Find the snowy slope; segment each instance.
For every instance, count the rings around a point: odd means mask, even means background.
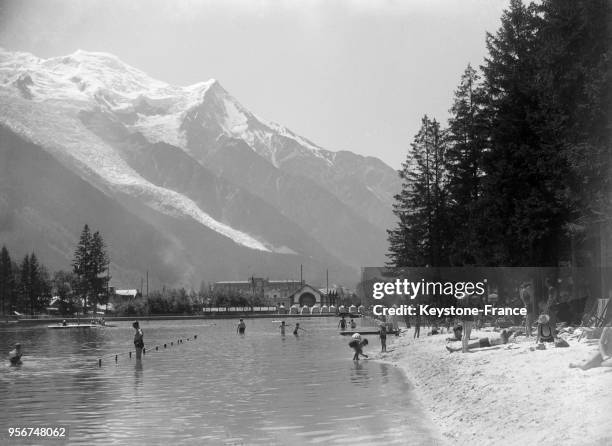
[[[376,158],[363,157],[348,151],[333,152],[322,148],[279,124],[262,119],[245,108],[214,79],[185,87],[172,85],[153,78],[110,54],[79,51],[67,56],[44,59],[25,53],[11,52],[0,49],[0,124],[43,149],[97,189],[125,204],[125,197],[134,198],[151,210],[183,221],[196,222],[202,230],[188,234],[194,239],[203,240],[201,232],[211,230],[229,241],[215,245],[212,257],[234,251],[240,260],[227,261],[239,270],[244,251],[252,251],[261,265],[261,256],[290,254],[291,262],[303,255],[305,259],[356,268],[364,264],[379,264],[385,261],[386,230],[394,225],[391,203],[400,186],[396,172]],[[176,256],[191,256],[193,262],[201,263],[202,252],[191,252],[195,245],[185,236],[184,250]]]
[[[117,111],[128,109],[141,100],[145,91],[148,95],[146,100],[160,107],[171,107],[182,101],[195,100],[207,88],[207,84],[201,84],[185,89],[177,89],[154,80],[122,63],[115,57],[107,54],[78,52],[68,57],[43,60],[27,54],[2,51],[0,55],[0,105],[0,122],[18,134],[22,135],[78,168],[84,176],[94,177],[99,187],[121,192],[138,198],[152,208],[169,215],[192,219],[243,246],[260,251],[274,251],[273,247],[225,224],[214,219],[187,197],[172,190],[157,186],[147,181],[125,163],[119,154],[84,127],[78,117],[78,111],[102,106]]]

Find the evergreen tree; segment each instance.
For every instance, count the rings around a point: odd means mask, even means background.
[[[19,311],[27,311],[29,306],[32,316],[34,313],[32,302],[31,282],[30,267],[30,260],[29,255],[26,255],[22,261],[19,269],[20,279],[19,285],[20,291],[20,299],[17,305]]]
[[[72,265],[74,274],[78,277],[77,286],[76,290],[78,294],[84,301],[84,312],[87,313],[87,304],[90,291],[88,280],[90,276],[90,257],[92,238],[90,230],[87,224],[85,224],[80,236],[79,242],[75,251]]]
[[[106,247],[101,234],[97,231],[92,235],[87,223],[83,229],[80,238],[79,243],[75,251],[73,262],[73,270],[79,279],[78,282],[78,293],[84,298],[84,310],[86,313],[88,304],[94,305],[105,302],[105,298],[101,297],[106,295],[107,277],[99,276],[108,268],[108,257],[106,251]]]
[[[612,10],[610,3],[603,0],[546,0],[537,7],[539,22],[537,59],[538,67],[538,99],[544,123],[540,128],[543,143],[560,153],[569,166],[565,180],[564,196],[567,200],[570,211],[566,228],[575,249],[566,249],[566,258],[571,257],[574,264],[593,264],[592,256],[611,234],[610,227],[612,223],[612,149],[610,140],[612,133],[610,115],[612,104],[611,88],[612,74],[610,63],[612,52],[610,45],[612,34],[611,18]]]
[[[502,17],[502,26],[496,34],[487,36],[488,57],[483,67],[485,86],[486,111],[490,120],[490,149],[484,158],[486,175],[483,182],[483,214],[478,227],[485,251],[483,256],[489,264],[520,265],[556,265],[559,257],[560,238],[568,211],[562,197],[563,185],[567,175],[567,166],[558,150],[543,143],[540,131],[544,119],[538,103],[538,88],[537,34],[539,23],[536,8],[533,4],[525,7],[520,0],[512,0],[509,9]]]
[[[392,265],[397,267],[410,266],[440,265],[445,263],[446,246],[445,227],[444,155],[445,145],[443,135],[438,122],[425,116],[422,120],[422,125],[413,142],[411,148],[399,174],[403,181],[402,190],[395,198],[396,202],[392,208],[399,221],[397,228],[388,231],[390,246],[388,256]]]
[[[29,286],[28,293],[28,299],[30,304],[31,314],[35,314],[36,309],[37,297],[39,292],[41,288],[40,281],[40,267],[36,255],[32,253],[29,259],[29,267],[28,276],[29,274],[28,282]]]
[[[99,231],[97,231],[92,235],[91,246],[91,250],[90,254],[91,258],[90,265],[90,273],[91,295],[93,296],[95,304],[102,303],[106,303],[107,295],[106,297],[107,279],[108,279],[106,275],[100,276],[107,270],[108,264],[108,257],[105,243]]]
[[[75,312],[76,297],[75,290],[77,288],[78,278],[74,273],[66,271],[56,271],[53,276],[52,283],[53,293],[60,298],[59,310],[61,314],[70,314]]]
[[[51,291],[49,275],[44,265],[40,264],[34,252],[30,256],[29,266],[30,264],[30,297],[31,307],[33,308],[33,312],[39,311],[43,311],[48,304],[50,299],[50,289]]]
[[[0,252],[0,310],[2,314],[10,313],[11,309],[11,305],[14,299],[15,287],[14,273],[13,271],[12,262],[8,250],[4,245]]]
[[[449,219],[453,221],[452,232],[450,239],[452,264],[460,265],[482,263],[480,258],[478,229],[475,223],[479,220],[478,209],[481,197],[481,182],[483,174],[483,155],[487,147],[488,139],[488,127],[482,104],[483,89],[480,85],[480,77],[475,69],[468,65],[461,78],[450,113],[451,113],[447,134],[446,166],[448,174],[448,195]]]

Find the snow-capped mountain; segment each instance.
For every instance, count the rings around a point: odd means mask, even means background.
[[[392,225],[391,202],[400,185],[394,171],[379,160],[349,153],[328,151],[276,123],[266,122],[247,110],[214,79],[182,88],[156,80],[109,54],[78,51],[68,56],[42,60],[30,54],[0,50],[0,102],[1,148],[5,160],[0,200],[0,210],[8,212],[7,227],[0,226],[0,244],[6,240],[13,248],[42,251],[43,258],[62,267],[71,254],[69,247],[86,221],[95,228],[100,216],[93,210],[76,218],[67,208],[61,217],[48,215],[21,196],[27,192],[15,187],[16,175],[26,178],[41,167],[31,163],[48,155],[47,163],[58,163],[56,171],[75,176],[88,185],[91,194],[99,194],[115,208],[134,216],[133,225],[144,219],[153,237],[168,243],[161,253],[146,255],[160,281],[193,285],[203,280],[243,278],[250,274],[285,275],[293,273],[301,262],[315,275],[329,266],[347,279],[359,265],[382,263],[386,248],[385,229]],[[119,270],[136,272],[144,268],[127,253],[120,255],[112,237],[124,240],[110,221],[106,238]],[[58,231],[40,241],[47,249],[27,244],[33,232],[53,226]],[[45,152],[27,161],[20,152]],[[23,160],[7,173],[8,161],[18,158]],[[29,211],[40,212],[39,219],[25,218]]]

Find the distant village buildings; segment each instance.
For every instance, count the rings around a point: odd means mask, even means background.
[[[317,288],[298,280],[272,280],[253,277],[249,280],[241,281],[223,281],[215,282],[213,286],[213,291],[221,293],[235,293],[244,295],[257,297],[261,299],[269,305],[282,306],[288,308],[295,304],[300,306],[329,305],[335,305],[338,298],[338,291],[335,289],[326,290]]]
[[[127,300],[142,296],[138,289],[115,289],[111,287],[110,294]]]

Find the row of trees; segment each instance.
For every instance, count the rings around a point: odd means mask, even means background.
[[[35,253],[27,254],[19,264],[12,260],[7,249],[4,245],[0,251],[0,311],[4,314],[14,311],[34,313],[47,305],[51,295],[51,282],[46,268],[39,263]]]
[[[102,275],[108,269],[108,258],[104,241],[99,232],[91,233],[89,227],[85,225],[75,252],[72,271],[57,271],[51,276],[46,267],[39,262],[35,253],[27,254],[19,264],[13,261],[7,248],[3,246],[0,251],[0,314],[28,313],[33,314],[44,311],[49,304],[52,296],[59,296],[58,309],[61,314],[69,314],[77,311],[87,313],[89,306],[107,302],[107,292],[108,274]]]
[[[72,271],[57,271],[51,276],[34,253],[26,255],[20,264],[13,261],[7,248],[3,246],[0,252],[0,314],[28,313],[33,314],[45,311],[54,295],[59,298],[55,303],[58,313],[63,315],[96,311],[97,306],[111,303],[116,313],[128,315],[163,314],[192,314],[200,312],[204,306],[227,307],[249,307],[266,305],[263,299],[248,293],[229,292],[225,293],[212,290],[204,284],[199,292],[176,289],[154,291],[148,296],[139,296],[133,299],[127,299],[109,294],[109,259],[102,235],[97,231],[92,233],[88,225],[84,225],[72,260]]]
[[[393,207],[399,226],[389,231],[389,263],[394,266],[528,265],[555,266],[562,260],[570,260],[572,264],[589,266],[603,263],[600,255],[612,221],[611,186],[612,177],[610,69],[610,5],[605,0],[552,0],[526,5],[519,0],[513,0],[503,15],[498,33],[487,35],[488,55],[479,70],[468,65],[456,90],[446,127],[425,115],[400,173],[404,185]]]
[[[116,313],[128,315],[151,315],[174,314],[192,314],[201,313],[204,307],[243,307],[266,306],[267,304],[261,299],[248,293],[208,291],[204,289],[198,292],[181,289],[167,289],[151,292],[149,296],[142,296],[135,299],[127,300],[118,299],[112,300]]]

